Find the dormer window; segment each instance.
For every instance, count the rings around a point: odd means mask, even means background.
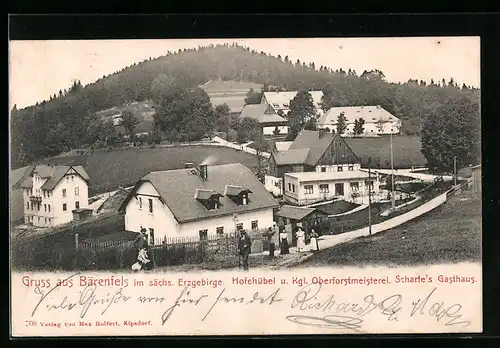
[[[241,205],[248,205],[250,201],[249,198],[249,193],[253,193],[251,191],[247,189],[240,186],[226,185],[225,191],[225,195],[231,199],[234,203],[240,206]]]
[[[279,104],[274,103],[273,106],[275,108],[279,108]]]
[[[219,200],[222,195],[213,190],[199,189],[198,188],[195,194],[195,199],[196,199],[208,210],[214,210],[219,209],[221,204]]]

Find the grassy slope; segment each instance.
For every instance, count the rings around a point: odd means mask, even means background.
[[[318,266],[326,264],[341,265],[393,264],[400,265],[430,264],[443,262],[480,261],[481,239],[481,195],[470,191],[454,197],[448,202],[425,215],[388,231],[377,234],[372,237],[361,238],[319,252],[301,266]]]
[[[345,138],[347,143],[357,156],[361,158],[362,165],[366,165],[368,157],[371,157],[374,162],[378,156],[380,159],[380,168],[391,168],[385,164],[385,160],[390,161],[390,136],[382,136],[374,138]],[[394,168],[409,168],[412,166],[423,166],[427,163],[421,152],[421,146],[420,137],[416,136],[409,136],[395,135],[393,138],[393,146]]]
[[[166,170],[183,168],[186,162],[200,163],[209,156],[215,156],[219,159],[215,164],[241,163],[253,170],[257,167],[257,161],[254,155],[228,148],[204,146],[186,146],[182,147],[154,148],[137,149],[135,148],[106,151],[96,151],[88,155],[51,158],[50,163],[83,165],[91,178],[91,193],[95,194],[113,190],[120,186],[131,186],[142,177],[152,171]]]

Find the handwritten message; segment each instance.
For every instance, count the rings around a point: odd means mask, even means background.
[[[354,269],[329,270],[321,269],[262,273],[240,272],[185,274],[96,274],[73,273],[60,276],[53,274],[14,274],[13,279],[13,334],[58,336],[65,335],[130,335],[237,334],[340,333],[480,332],[482,324],[480,266],[470,265],[457,272],[446,267],[429,270],[407,269],[368,270]]]

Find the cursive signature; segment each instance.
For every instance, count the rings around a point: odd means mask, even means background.
[[[322,284],[310,284],[300,289],[296,294],[291,303],[291,308],[296,308],[302,311],[307,311],[312,310],[326,312],[333,312],[337,315],[343,316],[348,314],[352,315],[356,318],[364,317],[370,313],[376,311],[380,314],[387,316],[389,321],[398,321],[398,317],[399,313],[402,309],[402,295],[398,294],[394,294],[379,301],[376,300],[374,295],[366,295],[362,303],[341,301],[336,301],[334,294],[328,295],[325,300],[321,298],[320,293],[322,288]]]
[[[41,287],[35,287],[34,291],[36,295],[40,296],[39,300],[35,306],[30,316],[33,317],[41,305],[49,295],[59,288],[61,284],[79,274],[78,272],[71,275],[66,278],[61,282],[57,282],[57,284],[45,292]],[[67,296],[58,304],[46,304],[46,308],[49,310],[56,309],[63,309],[72,310],[76,305],[77,303],[69,302]]]
[[[336,329],[348,329],[353,331],[358,332],[361,326],[359,325],[364,321],[359,318],[337,315],[327,315],[323,317],[318,317],[299,315],[291,315],[286,317],[286,319],[297,324],[321,328]]]
[[[445,323],[446,326],[461,325],[464,327],[470,326],[471,322],[467,320],[460,320],[463,316],[460,312],[462,308],[462,305],[457,303],[449,306],[443,301],[430,302],[431,297],[433,296],[437,289],[435,286],[426,297],[422,299],[420,298],[412,302],[412,308],[410,316],[412,317],[418,314],[421,315],[428,315],[436,318],[438,322],[442,320],[447,320]]]

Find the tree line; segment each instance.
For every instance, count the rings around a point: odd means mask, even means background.
[[[427,83],[423,81],[411,80],[405,83],[388,83],[380,70],[366,71],[360,74],[352,70],[333,69],[297,60],[293,62],[287,57],[276,57],[241,46],[224,44],[167,52],[164,56],[134,64],[85,86],[78,81],[65,91],[58,91],[47,100],[23,109],[13,108],[11,112],[11,156],[13,164],[24,164],[68,150],[98,144],[113,145],[123,141],[123,134],[118,134],[112,123],[99,119],[95,112],[135,101],[152,100],[156,102],[155,129],[154,140],[164,137],[185,140],[196,140],[212,130],[234,126],[234,120],[228,119],[225,109],[211,107],[208,95],[196,87],[212,79],[249,81],[263,84],[270,88],[280,90],[322,90],[325,94],[321,106],[326,110],[333,106],[368,105],[380,105],[402,120],[402,131],[407,134],[423,134],[426,117],[445,110],[446,101],[466,99],[479,106],[479,90],[465,85],[459,86],[452,80]],[[125,127],[130,137],[135,126],[134,121],[126,117],[132,122]],[[247,102],[256,102],[261,92],[254,92]],[[292,116],[292,120],[299,126],[301,122]],[[300,126],[312,128],[312,122]],[[300,112],[308,112],[305,108]]]

